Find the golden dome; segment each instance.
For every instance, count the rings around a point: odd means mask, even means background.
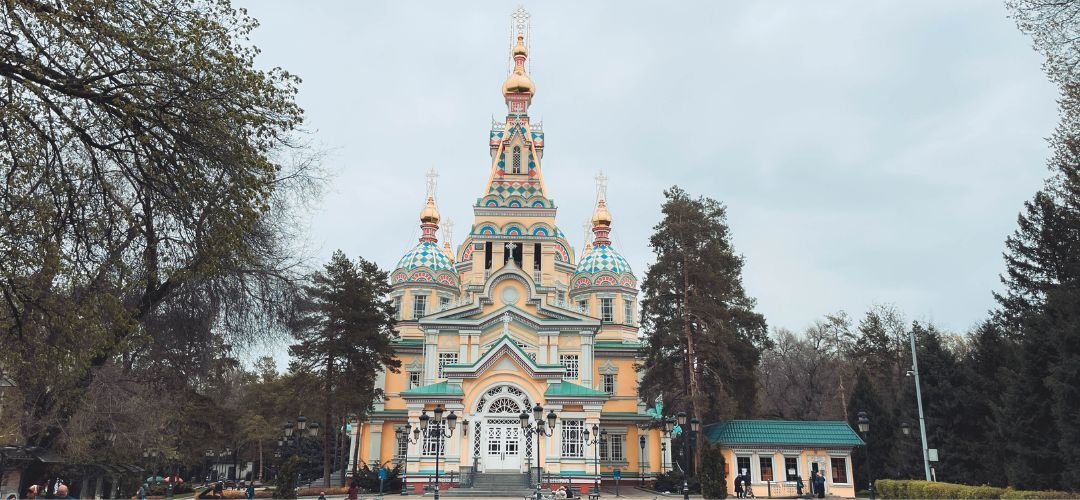
[[[527,48],[525,47],[523,35],[519,34],[517,37],[517,43],[512,50],[512,55],[515,56],[521,55],[526,57],[528,55]]]
[[[422,223],[430,223],[437,224],[440,219],[440,215],[435,205],[434,198],[429,196],[426,204],[420,215],[420,219]]]
[[[524,39],[522,35],[518,35],[517,43],[511,51],[515,60],[515,66],[513,72],[508,76],[503,85],[503,94],[516,93],[522,93],[535,94],[535,86],[531,79],[525,74],[524,61],[527,56],[527,49],[524,44]]]
[[[602,225],[605,226],[610,226],[612,221],[612,217],[606,206],[605,199],[601,198],[598,203],[591,220],[594,226]]]

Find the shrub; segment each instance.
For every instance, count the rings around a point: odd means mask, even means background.
[[[1060,491],[1045,490],[1041,491],[1029,491],[989,486],[975,486],[938,482],[931,482],[916,480],[890,480],[884,479],[875,481],[876,492],[883,498],[940,499],[1046,499],[1075,498],[1076,494]]]
[[[701,491],[704,497],[710,499],[722,499],[726,498],[727,492],[727,488],[725,466],[725,462],[719,446],[706,444],[702,452],[701,466],[700,470],[701,486]]]
[[[684,481],[684,476],[681,472],[673,471],[659,475],[653,483],[653,489],[658,492],[680,492]],[[697,494],[701,492],[701,485],[697,478],[688,478],[687,483],[691,494]]]
[[[344,495],[348,493],[348,488],[344,486],[333,486],[331,487],[311,487],[298,489],[296,493],[298,497],[303,496],[317,496],[321,493],[328,495]]]
[[[283,464],[278,474],[276,485],[273,496],[273,498],[286,499],[292,499],[296,498],[296,484],[298,472],[303,465],[304,460],[298,456],[294,455]]]

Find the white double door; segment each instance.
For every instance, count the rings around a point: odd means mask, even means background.
[[[489,418],[485,427],[486,442],[483,447],[485,452],[484,459],[484,471],[520,471],[522,463],[522,429],[518,419],[496,418]]]

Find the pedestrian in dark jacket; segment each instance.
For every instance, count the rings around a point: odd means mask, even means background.
[[[819,470],[814,478],[814,491],[818,498],[825,498],[825,478]]]

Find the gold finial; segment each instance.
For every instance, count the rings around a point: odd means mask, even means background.
[[[502,87],[503,94],[535,94],[535,86],[526,73],[525,62],[528,56],[528,48],[530,25],[530,16],[523,7],[519,7],[511,16],[511,26],[512,40],[517,40],[512,49],[513,68]]]
[[[596,190],[597,204],[592,217],[591,221],[594,226],[601,225],[606,226],[610,226],[612,221],[612,217],[606,206],[606,184],[607,178],[601,170],[595,178],[596,182]]]
[[[524,39],[524,35],[518,33],[517,37],[517,41],[516,45],[512,48],[512,55],[515,56],[521,55],[527,57],[528,53],[528,49],[525,45]]]
[[[427,201],[420,215],[421,222],[435,224],[439,223],[440,215],[435,202],[435,192],[438,175],[434,167],[426,173],[427,180],[426,184],[427,194]]]

